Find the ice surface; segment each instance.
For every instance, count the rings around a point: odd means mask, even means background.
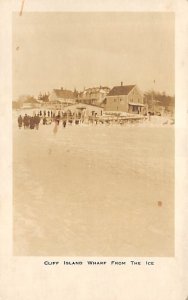
[[[19,130],[14,117],[13,130],[13,171],[14,239],[14,255],[44,255],[77,256],[173,256],[174,246],[174,130],[172,126],[153,127],[149,126],[122,126],[118,125],[106,126],[102,125],[86,126],[68,126],[64,129],[60,123],[56,134],[53,133],[54,124],[45,126],[40,125],[39,130]]]

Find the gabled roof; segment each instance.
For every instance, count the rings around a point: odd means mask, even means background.
[[[97,87],[86,88],[85,87],[84,92],[91,93],[101,92],[101,91],[105,92],[106,88],[108,90],[110,90],[110,88],[101,86]]]
[[[134,85],[127,85],[123,86],[116,86],[111,89],[107,96],[111,96],[124,95],[128,95],[131,90],[136,86]]]
[[[59,98],[74,99],[75,97],[75,93],[69,90],[59,89],[55,89],[53,90],[57,97]]]

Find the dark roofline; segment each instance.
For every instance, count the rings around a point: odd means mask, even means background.
[[[86,91],[92,89],[111,89],[109,87],[105,86],[96,86],[94,87],[89,87],[84,89],[84,91]]]
[[[124,95],[128,95],[130,92],[136,85],[122,85],[120,86],[114,86],[110,91],[107,96],[111,96]]]

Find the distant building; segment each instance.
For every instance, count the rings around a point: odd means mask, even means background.
[[[41,107],[41,105],[40,101],[37,100],[31,97],[31,98],[26,100],[21,104],[20,108],[24,109],[39,108]]]
[[[124,86],[122,82],[120,86],[116,86],[112,88],[106,97],[105,104],[105,111],[116,111],[139,114],[140,113],[142,114],[146,112],[146,108],[144,104],[143,103],[143,96],[139,89],[138,89],[136,85],[125,85]]]
[[[105,98],[108,93],[109,93],[110,89],[111,88],[105,87],[99,86],[101,87],[96,87],[84,89],[84,91],[79,94],[78,101],[84,103],[88,104],[92,104],[101,106],[102,105]]]
[[[52,103],[58,104],[67,105],[74,104],[76,101],[77,97],[77,93],[76,89],[73,93],[71,90],[67,90],[62,88],[60,89],[54,89],[50,95],[49,98],[49,102]]]
[[[139,89],[138,89],[136,85],[125,85],[124,86],[122,82],[120,86],[116,86],[111,89],[109,93],[106,97],[105,104],[105,108],[104,106],[105,111],[119,111],[136,114],[142,113],[141,114],[146,112],[146,110],[145,106],[143,102],[143,96]]]
[[[62,110],[64,106],[70,105],[67,102],[66,105],[63,101],[63,103],[59,100],[52,100],[54,101],[42,102],[41,108],[43,108],[43,110],[49,109],[52,110]]]
[[[102,108],[98,106],[92,105],[81,103],[76,103],[78,104],[71,105],[64,107],[63,111],[66,112],[70,112],[72,114],[81,114],[85,116],[101,116],[103,113],[103,108]]]

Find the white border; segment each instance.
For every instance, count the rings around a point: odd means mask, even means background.
[[[141,267],[119,267],[115,268],[109,267],[69,267],[63,268],[60,264],[57,268],[45,267],[43,263],[48,257],[12,257],[12,250],[12,135],[12,124],[11,103],[12,99],[11,88],[11,20],[13,11],[19,11],[21,7],[21,1],[13,1],[1,0],[0,5],[1,18],[0,23],[0,150],[0,243],[0,266],[2,278],[0,292],[0,299],[28,300],[32,299],[64,299],[68,300],[79,299],[85,300],[96,299],[125,299],[134,300],[139,299],[148,300],[167,299],[174,300],[185,299],[188,295],[188,289],[186,283],[188,264],[186,259],[188,251],[188,240],[186,236],[186,231],[188,204],[186,199],[188,176],[187,168],[188,164],[187,156],[188,150],[187,144],[188,86],[188,0],[174,2],[170,0],[141,0],[134,1],[120,0],[105,0],[101,1],[73,0],[68,1],[62,0],[51,1],[45,0],[25,0],[24,11],[174,11],[176,15],[176,121],[176,187],[176,206],[175,210],[176,220],[176,253],[174,258],[152,258],[156,266],[151,268]],[[58,259],[63,262],[63,257]],[[142,257],[137,259],[143,261]]]

